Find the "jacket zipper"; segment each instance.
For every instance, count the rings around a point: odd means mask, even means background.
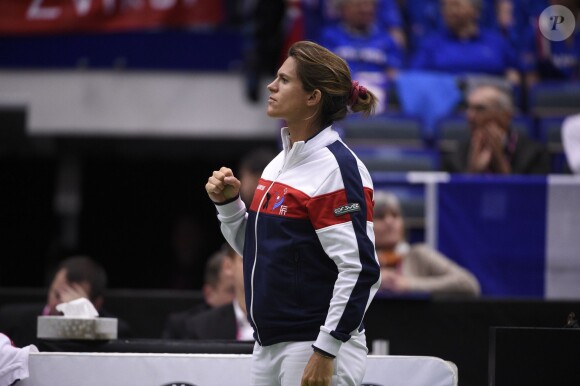
[[[254,277],[257,260],[258,241],[257,232],[257,226],[258,220],[262,207],[264,200],[274,184],[282,173],[285,170],[292,153],[295,148],[290,150],[285,159],[281,169],[279,170],[277,175],[272,182],[264,194],[257,209],[255,221],[254,226],[254,236],[255,250],[254,261],[252,269],[251,280],[251,295],[250,316],[253,322],[254,326],[256,330],[256,335],[258,344],[262,345],[260,336],[258,326],[255,319],[253,310],[254,306]]]
[[[268,188],[263,196],[257,209],[256,216],[254,224],[254,237],[255,249],[254,261],[252,269],[251,282],[251,298],[250,315],[252,319],[254,325],[256,329],[257,340],[260,345],[262,344],[257,324],[255,319],[253,310],[254,304],[254,279],[255,269],[257,261],[257,251],[258,247],[257,228],[258,218],[260,214],[264,200],[277,179],[281,175],[282,170],[280,170],[276,178],[272,182]]]

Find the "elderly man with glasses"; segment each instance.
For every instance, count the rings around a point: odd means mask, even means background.
[[[514,107],[510,93],[495,85],[478,85],[469,91],[467,96],[466,117],[470,132],[470,138],[465,142],[460,144],[457,151],[444,155],[441,163],[444,170],[452,173],[497,174],[548,174],[550,169],[549,157],[547,151],[543,145],[527,137],[525,133],[512,128],[512,121],[514,114]]]

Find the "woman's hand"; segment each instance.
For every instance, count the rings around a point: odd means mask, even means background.
[[[333,373],[333,358],[326,357],[314,352],[306,366],[304,371],[300,386],[330,386]]]
[[[381,289],[389,290],[396,293],[403,293],[409,291],[409,286],[406,278],[400,273],[391,268],[381,268]]]
[[[219,171],[214,171],[212,175],[208,179],[208,181],[205,186],[206,191],[211,200],[216,203],[223,203],[235,197],[239,194],[241,182],[233,175],[232,170],[226,167],[221,167]]]

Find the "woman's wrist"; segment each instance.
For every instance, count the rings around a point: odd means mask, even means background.
[[[314,346],[312,346],[315,354],[316,354],[326,359],[334,360],[335,358],[336,357]]]

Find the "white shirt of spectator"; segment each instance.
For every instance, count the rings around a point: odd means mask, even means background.
[[[237,341],[254,341],[253,333],[253,329],[247,319],[246,315],[243,311],[237,299],[234,299],[233,304],[236,318],[237,326]]]

